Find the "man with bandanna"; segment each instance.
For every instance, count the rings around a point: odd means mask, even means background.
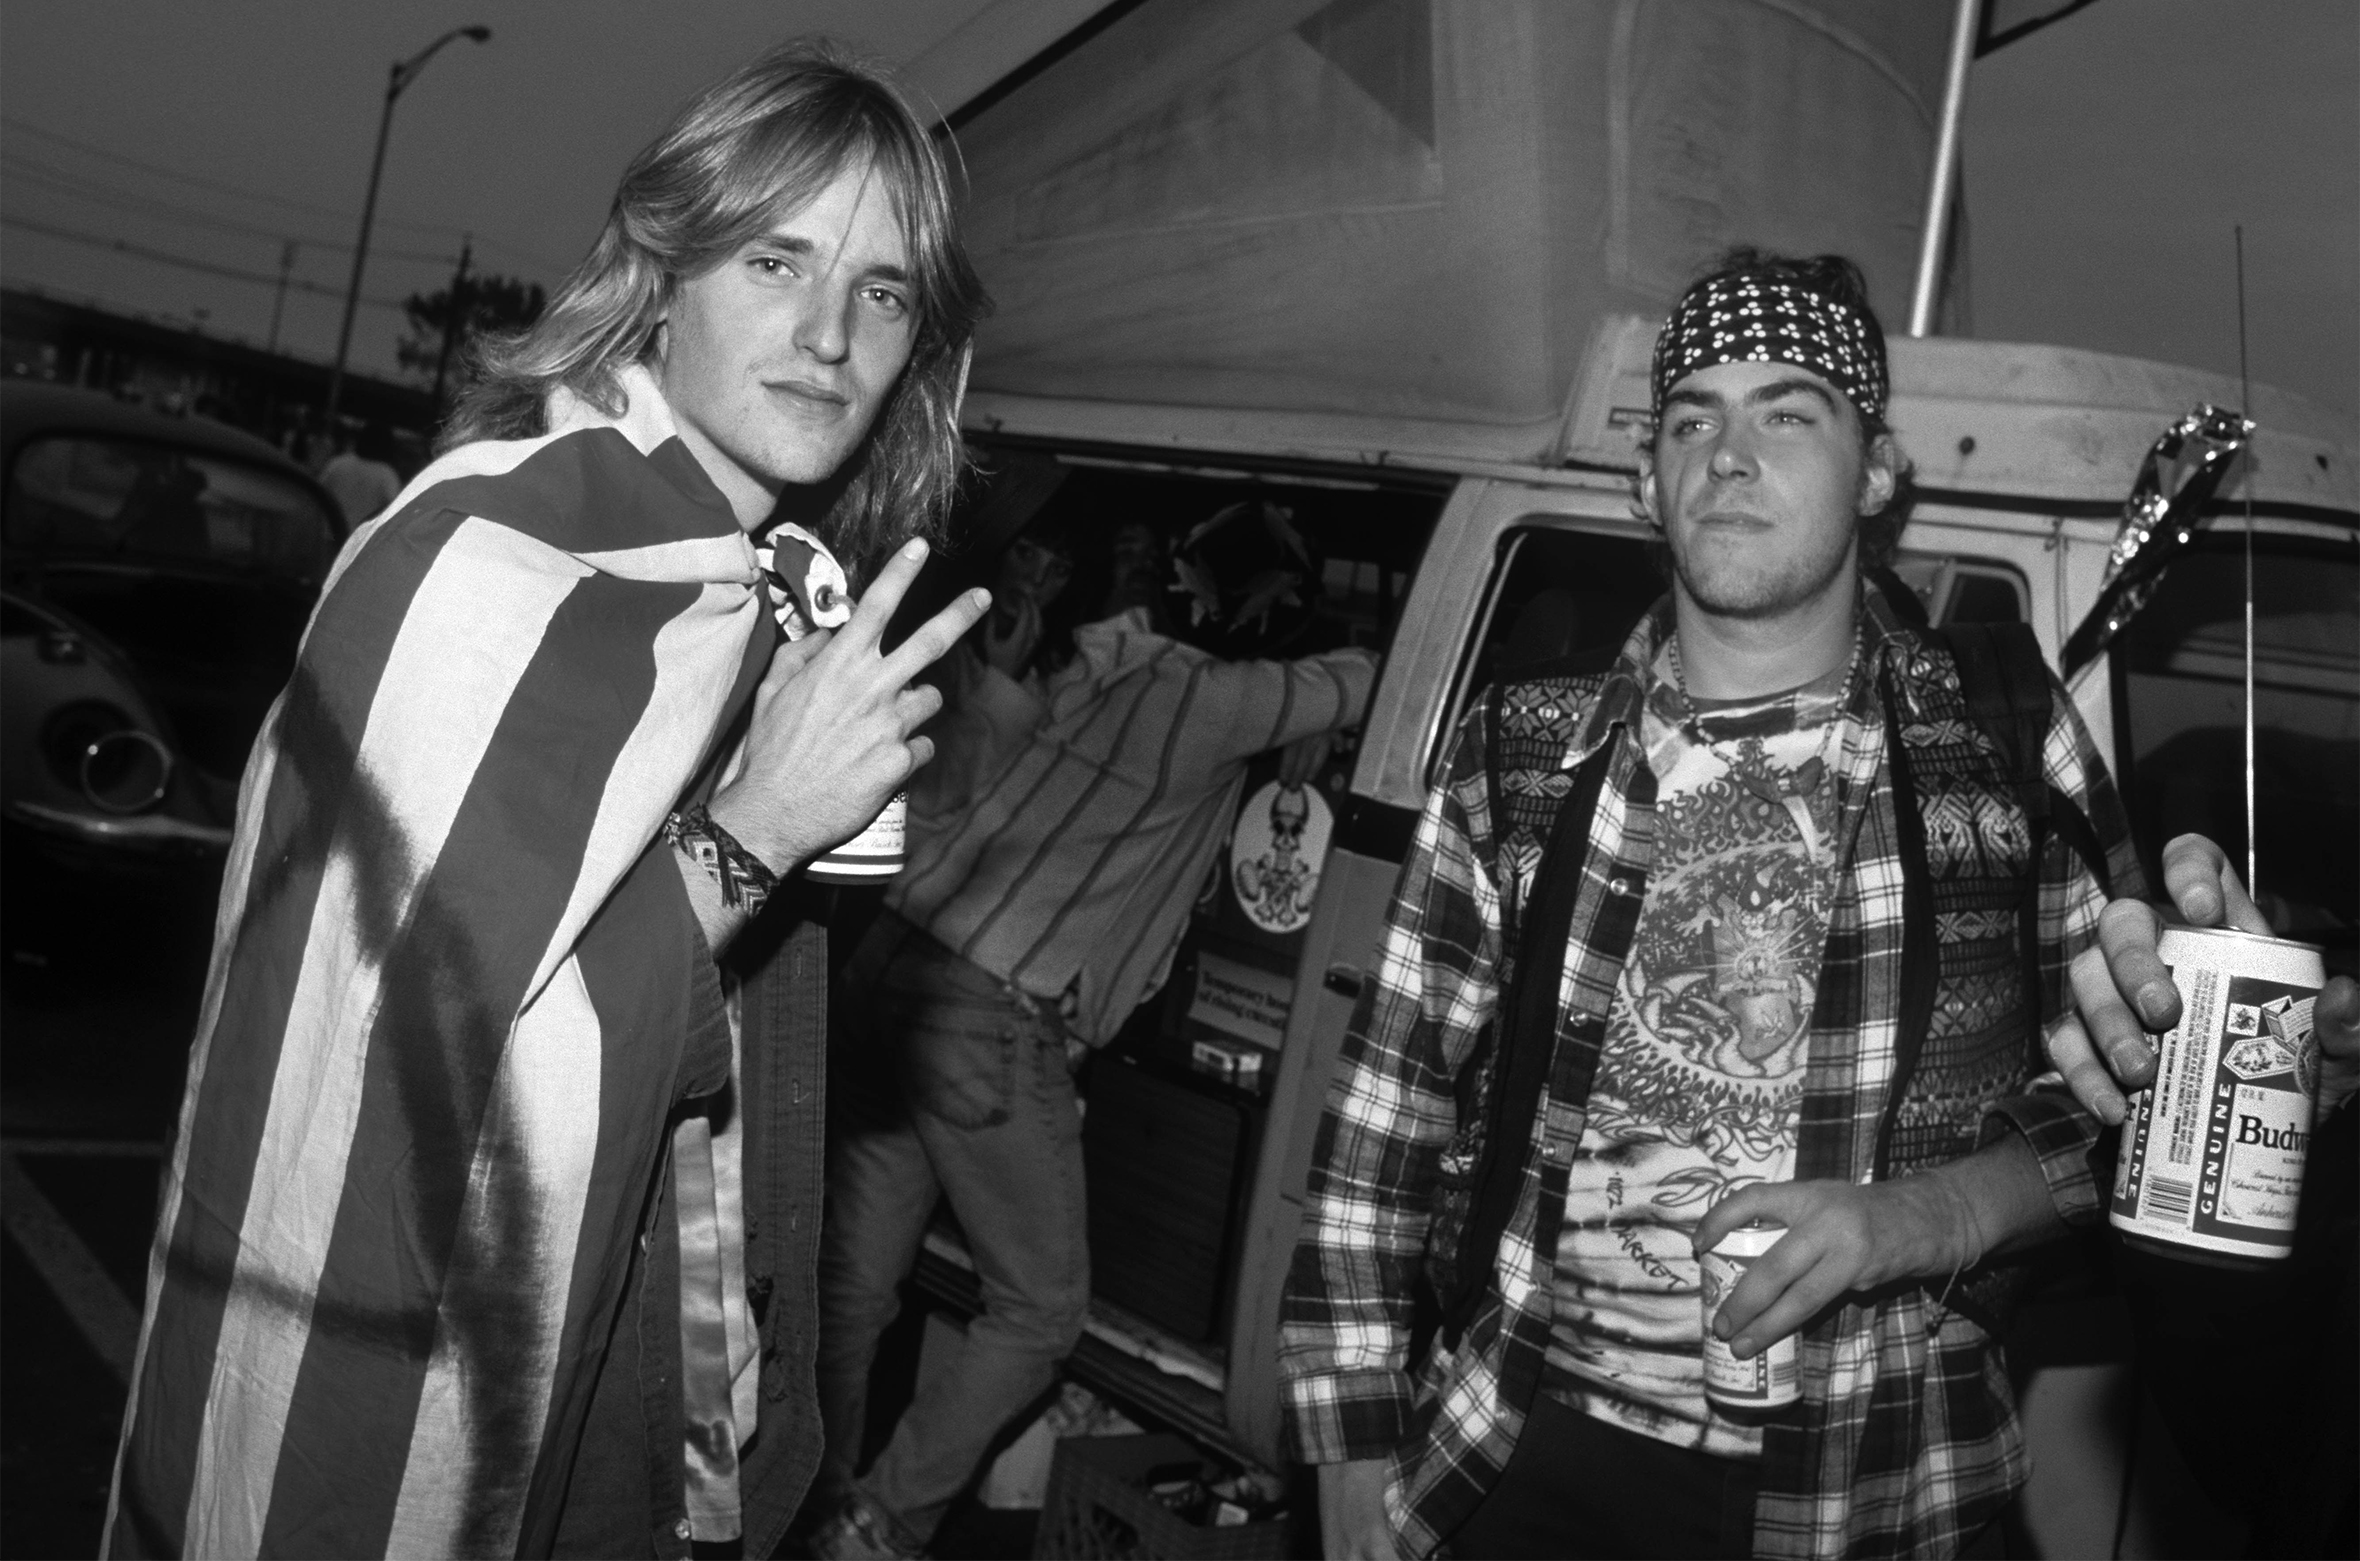
[[[1851,262],[1737,252],[1686,293],[1658,338],[1638,501],[1670,561],[1671,588],[1612,658],[1489,689],[1468,716],[1425,807],[1323,1118],[1281,1330],[1285,1412],[1293,1453],[1321,1466],[1321,1523],[1330,1557],[1999,1555],[1998,1519],[2028,1469],[1999,1350],[2013,1255],[2098,1214],[2091,1150],[2122,1109],[2124,1002],[2158,1020],[2154,934],[2118,798],[2071,703],[2021,631],[1930,631],[1864,577],[1892,554],[1909,474],[1888,428],[1884,339]],[[1798,1333],[1801,1401],[1766,1418],[1734,1419],[1704,1395],[1706,1327],[1745,1360]],[[2248,905],[2213,844],[2191,835],[2167,847],[2164,874],[2182,915],[2204,924]],[[1699,1256],[1755,1219],[1784,1228],[1708,1320],[1700,1296]],[[1408,1355],[1422,1274],[1443,1304],[1438,1337],[1422,1363]],[[1989,694],[2012,686],[2017,723],[1995,722]]]
[[[178,1137],[169,1150],[105,1551],[115,1556],[686,1555],[701,1541],[771,1554],[818,1460],[812,1284],[820,1197],[824,935],[798,890],[798,869],[865,826],[931,751],[917,730],[939,700],[910,681],[975,621],[988,597],[969,592],[890,653],[879,642],[958,480],[958,403],[981,290],[961,250],[938,143],[883,79],[825,44],[779,47],[702,93],[629,165],[596,244],[529,331],[494,346],[438,460],[345,547],[247,769]],[[855,613],[831,548],[869,585]]]

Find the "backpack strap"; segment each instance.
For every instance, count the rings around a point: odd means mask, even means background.
[[[2052,718],[2055,685],[2034,632],[2027,623],[1955,623],[1929,634],[1951,651],[1968,711],[1997,749],[2035,834],[2036,850],[2050,831],[2074,851],[2110,898],[2112,891],[2110,863],[2083,809],[2047,780],[2044,763],[2045,744]]]
[[[2052,832],[2080,857],[2106,894],[2111,895],[2110,865],[2082,808],[2047,779],[2044,754],[2054,708],[2054,685],[2034,632],[2022,622],[1960,623],[1921,633],[1952,653],[1965,709],[1997,751],[2003,781],[2014,791],[2026,816],[2033,869],[2025,881],[2017,913],[2022,990],[2030,1007],[2025,1042],[2037,1062],[2040,1052],[2039,865]],[[1895,1076],[1875,1144],[1875,1175],[1887,1174],[1895,1117],[1931,1027],[1940,976],[1918,777],[1902,736],[1894,688],[1885,688],[1887,739],[1903,873],[1904,924]]]
[[[1939,956],[1917,776],[1901,734],[1898,705],[1888,677],[1884,690],[1887,754],[1895,811],[1895,829],[1902,873],[1902,950],[1893,1072],[1885,1109],[1881,1112],[1873,1154],[1873,1176],[1880,1181],[1889,1174],[1892,1138],[1900,1110],[1931,1027],[1939,980]]]
[[[1515,1208],[1525,1169],[1525,1154],[1555,1051],[1557,1002],[1591,825],[1615,745],[1611,738],[1575,771],[1571,787],[1558,808],[1525,900],[1514,960],[1495,1017],[1494,1070],[1468,1220],[1458,1245],[1454,1293],[1444,1299],[1443,1336],[1454,1347],[1481,1301],[1502,1238]],[[1495,745],[1490,755],[1495,789],[1498,755]]]

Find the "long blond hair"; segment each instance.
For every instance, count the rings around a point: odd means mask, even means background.
[[[532,437],[546,431],[547,401],[562,386],[615,416],[624,410],[619,371],[654,354],[657,326],[676,288],[814,197],[845,169],[869,166],[882,175],[911,255],[917,324],[910,358],[864,443],[837,479],[842,489],[822,526],[831,544],[852,559],[867,559],[908,536],[934,531],[949,507],[966,459],[957,424],[958,399],[973,328],[990,303],[960,241],[950,180],[931,135],[883,74],[828,40],[800,39],[777,46],[695,97],[625,170],[603,231],[532,327],[485,341],[476,354],[477,377],[443,430],[441,448],[476,440]]]

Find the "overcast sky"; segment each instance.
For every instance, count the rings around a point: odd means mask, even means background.
[[[981,0],[379,0],[367,5],[285,0],[12,0],[0,15],[0,275],[65,295],[187,320],[260,342],[270,330],[273,288],[138,258],[57,234],[129,243],[249,275],[276,276],[286,238],[299,244],[288,296],[280,341],[315,357],[331,352],[387,66],[448,27],[481,22],[495,30],[489,45],[451,44],[399,101],[365,294],[383,301],[442,285],[464,231],[476,234],[479,266],[553,284],[593,237],[622,164],[688,93],[782,35],[828,30],[904,60],[981,8]],[[2351,0],[2106,0],[1979,64],[1971,80],[1965,140],[1973,325],[1983,338],[2048,341],[2236,371],[2231,224],[2246,224],[2254,376],[2360,416],[2360,7]],[[387,371],[400,319],[391,307],[361,309],[354,362]]]

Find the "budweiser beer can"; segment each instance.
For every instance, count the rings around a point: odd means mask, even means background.
[[[1752,1358],[1741,1360],[1712,1331],[1712,1319],[1754,1259],[1767,1252],[1787,1231],[1782,1221],[1757,1220],[1735,1229],[1701,1259],[1701,1289],[1704,1324],[1703,1359],[1706,1395],[1716,1409],[1743,1415],[1777,1409],[1796,1402],[1800,1395],[1798,1339],[1793,1335],[1783,1337]]]
[[[2158,945],[2183,1002],[2180,1023],[2162,1038],[2154,1082],[2131,1098],[2110,1208],[2110,1221],[2130,1243],[2179,1258],[2235,1266],[2285,1257],[2291,1249],[2317,1095],[2321,1059],[2313,1031],[2314,1002],[2325,980],[2321,949],[2312,945],[2228,930],[2167,928]]]
[[[861,833],[812,860],[805,868],[807,878],[827,883],[856,884],[879,882],[898,874],[906,864],[907,793],[896,793],[877,817]]]

